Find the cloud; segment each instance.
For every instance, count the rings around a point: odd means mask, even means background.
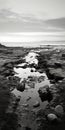
[[[65,29],[65,17],[62,18],[52,19],[45,21],[45,23],[53,27],[58,28]]]
[[[30,15],[23,14],[19,14],[8,9],[4,9],[0,10],[0,33],[1,31],[4,32],[23,32],[21,31],[25,32],[29,31],[33,32],[32,31],[36,32],[35,31],[39,32],[43,31],[41,32],[46,31],[60,31],[65,30],[65,18],[54,19],[46,20],[43,18],[41,18],[35,15],[29,14]]]

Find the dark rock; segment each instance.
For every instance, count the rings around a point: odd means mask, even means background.
[[[13,69],[13,67],[12,63],[8,63],[6,66],[6,68],[11,69]]]
[[[55,62],[55,65],[57,68],[62,67],[62,66],[61,62]]]
[[[23,83],[18,84],[17,89],[18,90],[22,92],[25,90],[25,82],[21,82]]]
[[[38,91],[39,95],[42,101],[45,101],[46,100],[50,102],[51,101],[53,97],[48,85],[47,85],[43,87],[41,87]]]
[[[25,130],[31,130],[31,128],[29,127],[25,127]]]
[[[12,64],[16,65],[24,62],[25,61],[21,58],[22,59],[18,59],[12,62],[14,63]]]
[[[19,95],[16,99],[17,102],[19,102],[21,97]]]
[[[41,69],[38,70],[39,73],[43,73],[43,70]]]
[[[21,124],[18,124],[18,127],[21,127]]]
[[[13,103],[13,109],[16,110],[18,105],[18,102],[17,101]]]
[[[44,81],[45,77],[46,76],[40,76],[38,79],[38,81],[39,83],[43,81]]]
[[[1,74],[6,77],[10,76],[14,76],[14,71],[11,69],[7,69],[5,68],[4,72],[3,70]]]
[[[62,56],[63,57],[65,58],[65,53],[63,53]]]
[[[53,84],[55,83],[55,80],[50,80],[50,83]]]
[[[65,76],[65,72],[62,71],[62,69],[60,69],[48,68],[47,73],[47,74],[50,79],[55,79],[55,81],[62,80]]]
[[[32,72],[34,72],[32,68],[31,71]]]

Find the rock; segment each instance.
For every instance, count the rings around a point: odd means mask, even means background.
[[[14,106],[18,103],[15,101],[13,101],[12,104]]]
[[[62,116],[64,113],[63,107],[61,105],[57,105],[55,108],[55,111],[58,116]]]
[[[35,68],[31,68],[31,72],[35,72]]]
[[[38,70],[39,73],[43,73],[43,70],[41,69]]]
[[[18,123],[18,127],[21,127],[21,125],[22,124]]]
[[[34,72],[33,68],[32,70],[31,68],[31,72]]]
[[[27,64],[26,63],[25,65],[21,67],[24,69],[28,68],[27,67]]]
[[[55,83],[55,80],[50,80],[50,83],[53,84]]]
[[[34,105],[33,103],[33,107],[39,107],[40,105],[40,104],[37,100]]]
[[[31,130],[31,128],[27,126],[26,128],[25,126],[25,130]]]
[[[54,79],[56,80],[54,81],[62,80],[65,76],[65,72],[63,71],[61,70],[63,69],[57,68],[59,69],[52,68],[48,68],[47,73],[48,77],[53,80]]]
[[[30,105],[28,104],[22,104],[23,107],[28,107]]]
[[[47,119],[52,122],[57,120],[57,116],[55,114],[51,113],[47,115]]]
[[[12,63],[8,63],[6,66],[6,68],[12,69],[13,67]]]
[[[6,77],[11,75],[10,70],[8,69],[6,69],[2,74]]]
[[[13,109],[16,110],[18,105],[18,103],[16,101],[14,105],[13,104]]]
[[[25,89],[25,82],[23,82],[17,86],[17,90],[21,91],[22,93]]]
[[[31,87],[29,88],[35,88],[35,83],[31,81],[30,81],[26,84],[29,84],[27,85]]]
[[[21,97],[19,95],[16,99],[17,102],[19,102]]]
[[[15,89],[12,87],[11,86],[10,91],[13,91]]]
[[[38,81],[39,83],[43,81],[44,81],[45,77],[46,76],[40,76],[38,79]]]
[[[64,54],[63,52],[62,57],[65,58],[65,53]]]
[[[49,60],[48,62],[47,60],[47,67],[51,67],[49,68],[55,67],[54,61],[53,60]]]
[[[37,117],[45,117],[45,110],[41,108],[37,109],[36,111],[34,110],[35,113]]]
[[[55,65],[57,68],[62,67],[62,66],[61,62],[55,62]]]
[[[45,87],[40,87],[40,89],[38,91],[40,97],[42,101],[45,101],[46,100],[50,102],[51,101],[53,97],[48,85],[43,86]]]

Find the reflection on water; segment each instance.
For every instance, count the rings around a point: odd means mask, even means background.
[[[38,56],[38,54],[33,52],[32,50],[30,53],[29,51],[29,54],[24,58],[28,64],[33,64],[31,63],[38,64],[38,60],[37,60],[36,56]]]
[[[35,76],[36,77],[45,76],[46,80],[47,78],[47,77],[45,73],[42,73],[42,74],[38,72],[35,72],[35,68],[32,68],[33,72],[31,72],[31,68],[27,67],[29,68],[22,69],[24,68],[14,68],[15,73],[16,72],[15,76],[19,76],[17,77],[21,78],[22,81],[25,77],[27,80],[28,76]]]

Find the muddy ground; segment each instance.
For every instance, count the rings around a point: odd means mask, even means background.
[[[35,122],[37,123],[37,127],[36,125],[35,130],[50,130],[55,129],[64,130],[65,128],[65,48],[63,47],[56,46],[56,48],[53,46],[48,47],[48,46],[45,48],[39,48],[35,49],[31,48],[31,49],[21,48],[9,48],[2,46],[0,46],[0,130],[32,130],[35,128],[33,127],[31,127],[33,125],[31,124],[29,128],[29,126],[21,126],[21,124],[19,121],[20,112],[16,111],[19,107],[20,97],[16,97],[12,92],[15,88],[17,88],[16,89],[20,87],[20,81],[19,77],[14,77],[15,73],[13,68],[16,67],[17,67],[17,65],[24,62],[24,61],[23,57],[32,49],[38,52],[36,53],[40,55],[38,56],[37,57],[38,61],[38,65],[36,66],[35,67],[36,71],[38,71],[41,73],[45,72],[48,77],[49,80],[51,85],[50,88],[47,88],[43,86],[38,93],[42,101],[43,104],[45,102],[43,101],[48,101],[47,106],[46,105],[45,109],[41,108],[36,111],[37,110],[33,109],[32,114],[32,120],[34,120],[34,125],[35,127]],[[36,104],[35,103],[34,107],[39,107],[39,103],[37,101]],[[33,68],[34,66],[34,64],[32,64]],[[26,109],[26,111],[28,111],[27,107]],[[29,65],[30,68],[32,66],[30,65]],[[24,91],[23,87],[22,90],[23,91]],[[30,100],[30,96],[29,99],[27,100]],[[52,114],[51,116],[49,115]],[[25,105],[27,104],[23,104]],[[28,106],[24,106],[26,107]],[[26,66],[25,67],[26,69]]]

